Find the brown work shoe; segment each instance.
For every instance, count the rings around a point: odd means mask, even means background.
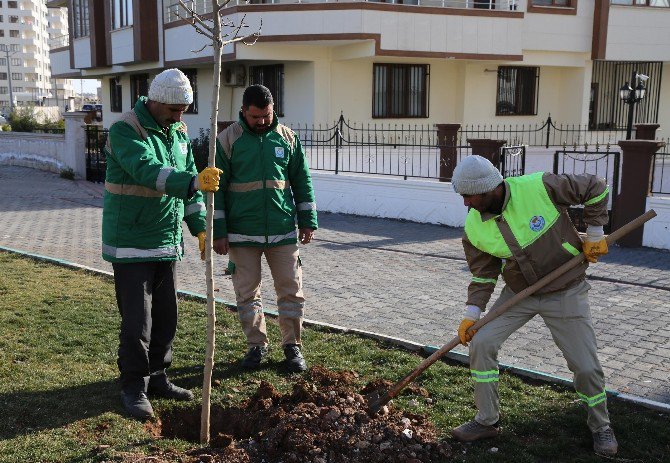
[[[615,456],[618,450],[618,444],[612,429],[609,426],[598,432],[593,433],[593,440],[594,444],[593,446],[595,453],[608,456]]]
[[[459,426],[451,431],[453,437],[462,442],[471,442],[483,439],[495,437],[500,434],[500,427],[496,426],[483,425],[473,420]]]

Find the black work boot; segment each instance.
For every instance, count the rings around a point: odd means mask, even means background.
[[[122,391],[122,400],[125,410],[133,417],[142,420],[148,419],[154,416],[153,409],[144,391]]]
[[[171,382],[169,380],[164,374],[159,376],[152,376],[150,379],[148,389],[149,394],[165,398],[182,401],[192,400],[194,396],[190,390],[177,386]]]
[[[289,371],[296,373],[304,371],[307,369],[307,365],[300,350],[300,346],[296,344],[288,344],[284,346],[284,352],[286,359],[286,365]]]
[[[267,356],[268,352],[268,348],[265,346],[253,346],[250,347],[242,360],[241,365],[243,368],[250,369],[258,368],[263,358]]]

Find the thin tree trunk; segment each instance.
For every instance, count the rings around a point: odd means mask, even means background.
[[[213,239],[214,193],[208,192],[207,197],[206,234],[206,248],[205,252],[206,262],[207,304],[207,336],[205,365],[203,379],[202,406],[201,419],[200,442],[208,445],[210,437],[211,381],[214,363],[216,314],[215,309],[213,279],[213,263],[212,259]],[[219,97],[222,46],[221,37],[221,25],[220,8],[217,0],[212,0],[213,22],[213,53],[214,63],[213,94],[210,125],[208,167],[215,167],[216,143]]]

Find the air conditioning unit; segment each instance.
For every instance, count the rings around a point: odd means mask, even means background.
[[[245,86],[246,72],[244,65],[238,64],[233,65],[228,65],[223,67],[222,78],[223,84],[226,86]]]

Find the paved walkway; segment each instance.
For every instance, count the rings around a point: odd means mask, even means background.
[[[388,220],[322,213],[316,241],[301,249],[304,266],[308,316],[312,320],[381,334],[427,345],[440,345],[452,338],[462,313],[469,276],[460,245],[461,229]],[[643,248],[633,250],[614,247],[609,254],[589,270],[591,307],[608,388],[670,405],[670,253]],[[82,181],[64,180],[53,174],[25,168],[0,166],[0,246],[66,260],[110,272],[112,266],[100,258],[101,186]],[[534,319],[505,343],[500,356],[501,362],[566,378],[572,377],[541,319]],[[185,262],[180,267],[180,289],[205,294],[204,269],[195,252],[198,243],[194,238],[186,241],[187,251]],[[217,297],[233,301],[232,282],[222,274],[228,260],[217,256],[215,263],[215,284],[218,288]],[[265,283],[264,294],[267,309],[275,309],[272,284]]]

